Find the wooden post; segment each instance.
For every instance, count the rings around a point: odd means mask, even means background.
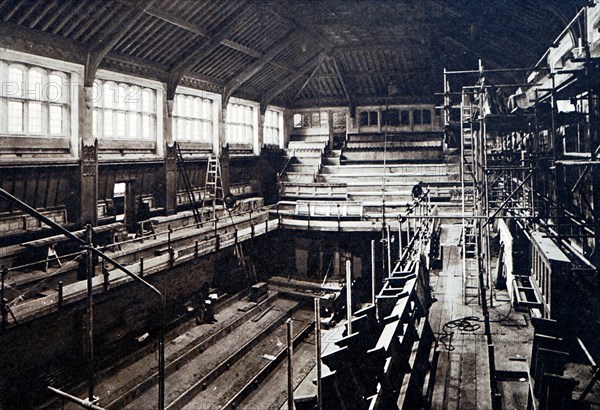
[[[347,314],[347,322],[348,336],[352,334],[351,317],[352,319],[352,307],[351,288],[352,280],[351,263],[348,258],[346,261],[346,288],[347,286],[346,292]]]
[[[63,282],[61,281],[59,281],[58,286],[58,307],[61,308],[63,304]]]
[[[317,391],[318,409],[322,410],[322,385],[321,378],[322,374],[321,355],[321,328],[320,305],[320,298],[316,297],[314,300],[315,312],[315,338],[316,360],[316,365],[317,375],[316,379],[317,383]]]
[[[288,402],[288,410],[294,410],[294,397],[293,392],[294,388],[293,383],[293,368],[292,364],[293,350],[293,331],[292,320],[291,318],[286,321],[287,327],[287,348],[288,384],[288,390],[287,388],[288,396],[287,400]]]

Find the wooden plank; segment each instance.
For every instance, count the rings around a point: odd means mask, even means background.
[[[31,137],[11,137],[9,138],[0,138],[0,150],[7,150],[11,149],[26,150],[44,149],[53,150],[69,150],[70,142],[68,138],[53,138],[43,137],[39,138]]]
[[[462,372],[460,384],[461,398],[460,403],[462,408],[469,409],[482,408],[484,407],[478,407],[477,396],[477,356],[475,352],[469,352],[465,351],[462,355]],[[465,346],[465,350],[474,350],[475,338],[473,334],[464,336],[466,344]]]
[[[450,363],[446,388],[445,402],[444,403],[446,409],[460,409],[461,392],[460,388],[461,368],[461,354],[458,348],[457,349],[449,353],[449,361]]]
[[[476,382],[477,394],[477,402],[480,408],[491,408],[491,388],[490,384],[489,361],[486,337],[481,335],[476,338],[475,344],[476,352],[476,364],[478,371]]]
[[[45,207],[45,197],[46,185],[45,172],[39,172],[35,174],[36,182],[34,197],[34,201],[32,202],[32,206],[37,209]]]
[[[47,207],[53,207],[57,205],[56,202],[56,195],[58,187],[58,183],[59,179],[56,175],[50,175],[48,181],[48,186],[47,203]]]
[[[434,410],[438,410],[445,409],[446,381],[448,377],[449,360],[449,352],[442,348],[440,352],[437,364],[437,368],[435,381],[434,388],[432,396],[431,407]]]

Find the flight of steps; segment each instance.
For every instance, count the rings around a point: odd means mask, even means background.
[[[343,153],[342,149],[326,150],[327,136],[293,136],[286,153],[292,158],[281,178],[281,200],[344,200],[363,203],[366,212],[380,212],[384,200],[387,208],[403,208],[412,201],[412,189],[417,183],[430,190],[431,201],[452,208],[460,207],[460,168],[457,156],[448,156],[444,162],[418,161],[388,164],[384,167],[383,162],[359,163],[346,163],[342,157]]]
[[[329,139],[329,135],[292,135],[285,154],[291,159],[280,179],[280,195],[281,199],[336,200],[345,200],[347,197],[345,185],[335,182],[321,181],[319,177],[325,160],[325,152]]]

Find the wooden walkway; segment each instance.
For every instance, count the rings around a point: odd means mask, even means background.
[[[463,302],[462,269],[461,249],[459,245],[461,225],[443,225],[441,243],[443,249],[443,270],[431,274],[431,284],[436,300],[430,309],[430,324],[437,337],[438,344],[436,350],[437,362],[434,385],[431,402],[431,409],[491,409],[491,393],[487,342],[484,331],[482,310],[475,299],[466,307]],[[475,319],[462,322],[462,327],[452,327],[452,322],[468,317],[478,317],[481,321]]]

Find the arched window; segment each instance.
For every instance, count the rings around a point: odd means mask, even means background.
[[[7,112],[7,121],[0,124],[0,133],[11,136],[27,136],[40,137],[44,136],[67,137],[70,132],[70,128],[66,126],[70,108],[69,91],[67,85],[69,74],[50,70],[41,67],[18,64],[11,64],[0,61],[0,65],[4,68],[0,70],[2,88],[0,90],[0,111]]]
[[[229,103],[227,107],[227,117],[226,140],[229,144],[236,145],[243,145],[245,149],[249,145],[251,148],[254,138],[254,108],[250,105],[239,103]]]
[[[141,140],[156,141],[156,90],[149,88],[143,88],[138,85],[119,82],[107,81],[99,79],[94,82],[93,100],[94,108],[93,120],[94,124],[94,136],[100,139]]]
[[[173,138],[178,141],[183,141],[198,142],[208,144],[212,143],[213,116],[212,109],[212,100],[202,97],[181,93],[177,93],[175,97],[175,102],[173,112]]]
[[[280,142],[282,120],[282,116],[280,112],[275,110],[268,109],[265,114],[265,118],[263,130],[263,144],[267,146],[280,147],[281,140]]]

